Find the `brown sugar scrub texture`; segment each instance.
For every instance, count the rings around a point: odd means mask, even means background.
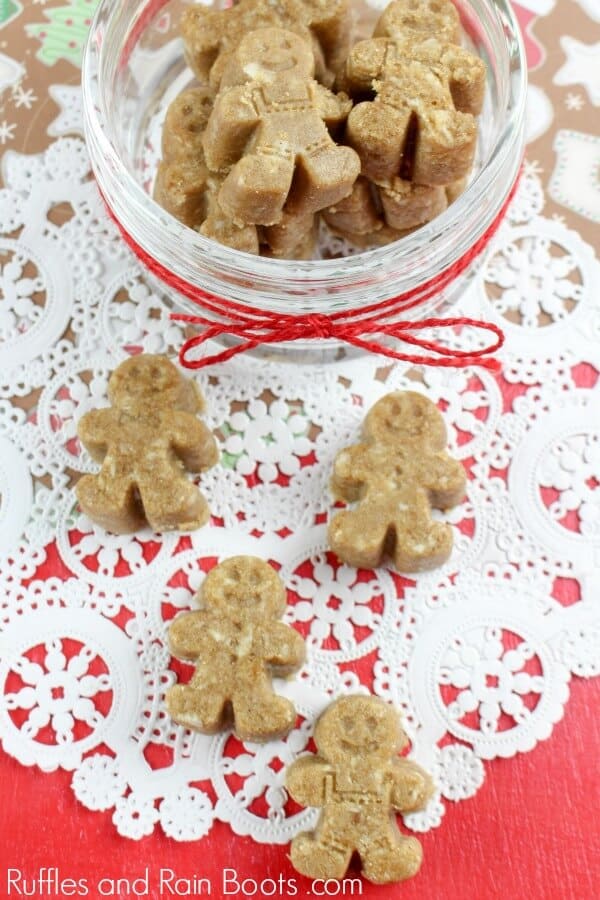
[[[344,95],[336,95],[313,79],[314,61],[310,48],[292,32],[271,28],[253,32],[244,38],[223,72],[222,82],[227,86],[217,97],[204,137],[204,156],[211,171],[228,172],[219,193],[219,201],[225,213],[236,223],[275,226],[287,218],[295,220],[297,233],[302,233],[305,222],[311,230],[315,213],[349,194],[359,173],[360,165],[357,154],[349,148],[336,145],[327,130],[343,125],[352,105]]]
[[[476,119],[485,91],[485,66],[480,59],[460,46],[461,31],[458,13],[450,0],[394,0],[383,13],[371,38],[352,45],[353,15],[350,0],[242,0],[227,10],[215,10],[199,5],[185,11],[181,25],[186,59],[200,84],[172,102],[163,129],[163,160],[156,175],[155,200],[184,224],[233,249],[283,259],[309,259],[315,256],[320,221],[359,248],[379,246],[401,238],[438,216],[463,191],[473,164],[477,134]]]
[[[352,49],[338,83],[356,103],[348,119],[345,139],[361,156],[362,178],[355,187],[355,196],[325,213],[325,219],[335,231],[359,243],[384,243],[393,236],[397,238],[428,222],[445,209],[463,189],[473,164],[477,138],[476,116],[481,112],[485,90],[486,69],[483,60],[459,46],[461,34],[458,15],[450,0],[394,0],[383,13],[375,28],[373,38],[359,42]],[[377,231],[383,231],[387,238],[377,238]]]
[[[340,451],[335,460],[331,485],[334,495],[347,502],[357,502],[355,508],[337,513],[329,524],[329,545],[343,562],[357,567],[374,568],[390,557],[398,571],[410,573],[431,569],[441,565],[450,555],[453,541],[451,525],[432,520],[431,508],[446,510],[460,503],[465,494],[466,476],[461,463],[448,455],[445,424],[437,407],[426,396],[413,392],[400,392],[386,395],[375,404],[365,418],[361,442]]]
[[[239,739],[261,742],[282,737],[292,729],[296,720],[296,711],[291,701],[274,693],[271,682],[273,675],[287,676],[299,669],[305,658],[305,642],[294,629],[279,621],[286,607],[286,591],[278,575],[269,564],[255,557],[239,556],[225,560],[209,572],[198,595],[200,609],[178,616],[169,629],[169,645],[173,656],[193,662],[197,666],[190,683],[171,687],[166,696],[167,709],[174,721],[191,729],[212,735],[231,726]]]
[[[262,28],[243,37],[235,50],[223,55],[217,79],[219,90],[215,96],[210,86],[185,92],[190,101],[183,106],[178,97],[168,110],[163,133],[163,160],[156,175],[155,198],[161,205],[187,225],[235,249],[258,254],[261,244],[266,255],[285,258],[304,258],[313,256],[316,236],[316,212],[349,195],[360,169],[359,157],[351,148],[336,146],[329,131],[343,126],[352,105],[346,96],[334,94],[314,79],[315,61],[311,46],[295,33],[278,28]],[[182,132],[194,118],[187,149],[177,140],[175,159],[169,158],[172,141],[167,132],[175,126]],[[202,90],[202,108],[192,102]],[[182,120],[196,106],[199,112]]]
[[[208,505],[200,490],[186,477],[186,472],[196,473],[205,471],[218,461],[218,449],[211,431],[196,415],[204,410],[204,398],[194,382],[184,377],[165,356],[137,355],[126,360],[111,375],[108,387],[110,407],[87,412],[78,423],[78,436],[93,459],[102,464],[98,475],[84,475],[77,484],[76,491],[80,507],[87,516],[111,532],[122,534],[135,532],[148,523],[154,531],[193,530],[205,524],[209,517]]]
[[[232,8],[224,10],[212,10],[200,5],[189,9],[183,14],[181,26],[186,61],[201,83],[216,82],[223,62],[249,32],[262,28],[277,27],[296,32],[309,46],[314,56],[320,82],[330,85],[343,64],[350,49],[352,24],[350,0],[240,0]]]
[[[303,833],[292,839],[290,855],[292,864],[297,871],[313,879],[343,879],[354,852],[359,853],[364,878],[378,885],[408,879],[417,873],[422,861],[421,843],[415,837],[406,837],[399,831],[393,813],[398,812],[413,812],[423,809],[433,793],[433,784],[426,772],[413,762],[397,755],[407,743],[397,712],[382,699],[372,696],[350,695],[333,702],[318,719],[313,733],[318,754],[300,757],[286,771],[287,792],[301,805],[321,808],[320,818],[314,833]]]
[[[154,196],[160,205],[183,223],[198,230],[202,234],[234,249],[256,254],[259,250],[258,234],[255,226],[237,225],[223,213],[218,200],[218,195],[223,179],[209,171],[206,165],[203,147],[203,137],[214,104],[214,91],[208,87],[190,88],[178,96],[168,108],[162,135],[162,158],[157,171]]]

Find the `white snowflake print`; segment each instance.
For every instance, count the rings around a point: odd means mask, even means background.
[[[288,796],[285,786],[285,773],[287,768],[306,748],[310,738],[311,726],[308,720],[305,720],[284,739],[271,741],[263,745],[245,741],[242,746],[244,751],[235,756],[224,756],[221,763],[224,777],[235,776],[243,782],[234,794],[236,803],[245,808],[262,797],[266,805],[266,818],[273,823],[282,823],[286,818],[286,807]]]
[[[577,262],[574,257],[563,251],[561,255],[555,255],[553,249],[561,249],[546,236],[532,234],[509,243],[491,258],[484,274],[485,281],[501,288],[497,296],[490,296],[490,300],[498,311],[503,314],[516,311],[521,315],[523,327],[536,329],[541,323],[541,317],[545,315],[556,321],[566,318],[569,314],[569,308],[564,301],[579,301],[583,295],[582,287],[571,276],[576,274]]]
[[[448,685],[457,690],[456,698],[449,703],[447,711],[451,718],[460,720],[469,713],[479,713],[479,729],[484,735],[499,731],[501,717],[503,713],[512,718],[517,726],[527,720],[532,711],[523,701],[522,696],[530,694],[541,694],[543,689],[543,677],[523,671],[525,666],[535,655],[534,651],[524,640],[514,649],[505,649],[502,628],[488,627],[484,629],[474,629],[463,638],[456,638],[444,656],[439,674],[440,685]]]
[[[0,296],[2,300],[0,307],[0,341],[8,341],[27,331],[40,317],[43,311],[43,306],[34,302],[34,294],[43,292],[45,288],[43,280],[39,275],[34,278],[22,276],[29,261],[24,254],[14,253],[4,262],[6,258],[0,255]]]
[[[584,99],[581,95],[572,93],[568,93],[565,99],[565,105],[568,110],[575,111],[580,111],[583,107],[585,103]]]
[[[138,573],[146,568],[147,563],[144,558],[143,545],[138,539],[131,540],[130,535],[118,535],[108,534],[105,530],[89,519],[86,515],[79,513],[74,518],[73,527],[81,536],[81,540],[70,547],[74,557],[84,563],[88,556],[97,559],[98,573],[104,577],[116,576],[119,565],[124,561],[131,573]]]
[[[370,607],[374,597],[384,594],[378,580],[358,581],[356,569],[342,564],[335,570],[322,553],[313,559],[313,573],[311,579],[294,574],[289,580],[290,586],[301,599],[288,607],[286,620],[292,622],[309,623],[308,642],[320,647],[332,637],[342,650],[348,651],[356,646],[355,626],[367,628],[372,632],[381,623],[381,614]]]
[[[12,96],[14,104],[16,108],[23,108],[30,110],[34,104],[38,99],[32,88],[25,90],[19,82],[12,90]]]
[[[543,174],[544,170],[539,161],[535,160],[525,159],[523,163],[523,175],[526,177],[534,177]]]
[[[121,347],[132,349],[140,349],[147,353],[165,353],[169,348],[179,346],[182,338],[182,331],[176,323],[170,321],[168,309],[165,305],[164,299],[150,291],[144,283],[135,277],[128,280],[126,287],[128,298],[119,302],[114,301],[109,304],[108,313],[111,327]]]
[[[301,467],[299,458],[310,453],[312,445],[306,434],[308,427],[307,418],[293,411],[283,400],[274,400],[269,406],[262,400],[254,400],[248,404],[247,410],[234,413],[230,418],[228,424],[231,432],[225,442],[224,449],[230,460],[230,464],[239,474],[249,476],[255,473],[264,484],[276,481],[280,474],[292,476],[298,473]]]
[[[40,730],[50,725],[54,731],[57,744],[71,743],[75,740],[74,731],[76,720],[84,723],[93,729],[97,728],[104,718],[91,699],[98,693],[110,690],[110,680],[108,674],[94,675],[89,674],[90,664],[94,658],[94,653],[84,646],[78,654],[67,659],[60,639],[55,639],[45,644],[45,656],[43,665],[32,662],[26,657],[21,657],[12,667],[24,684],[19,691],[5,695],[6,707],[10,710],[29,710],[29,715],[21,727],[23,734],[30,739],[35,739]]]
[[[6,145],[8,141],[14,140],[14,132],[16,128],[16,123],[9,123],[4,119],[0,125],[0,143],[2,146]]]
[[[598,487],[600,483],[600,434],[574,435],[555,444],[547,454],[539,466],[539,487],[551,488],[558,493],[558,497],[549,504],[548,510],[553,519],[559,522],[570,514],[574,514],[576,521],[566,525],[589,538],[597,538],[600,533],[600,491]]]

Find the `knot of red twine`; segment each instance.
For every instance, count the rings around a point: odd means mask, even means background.
[[[328,316],[321,314],[310,314],[303,318],[306,329],[316,338],[328,339],[335,336],[335,330],[333,322]]]
[[[492,355],[504,344],[504,333],[497,325],[467,317],[411,319],[401,318],[406,312],[423,304],[460,276],[483,251],[500,226],[518,186],[518,177],[500,211],[487,229],[466,253],[448,268],[414,289],[397,296],[352,310],[341,310],[328,315],[317,313],[295,315],[256,310],[244,304],[208,293],[177,276],[147,253],[124,228],[107,204],[108,210],[129,246],[148,269],[169,286],[193,301],[207,315],[174,313],[169,318],[202,329],[199,333],[186,339],[179,352],[180,363],[186,368],[199,369],[224,361],[262,345],[314,339],[336,339],[366,351],[413,364],[442,367],[464,367],[476,365],[498,372],[502,366]],[[432,337],[421,337],[418,333],[426,329],[456,330],[465,326],[490,333],[494,338],[484,347],[469,351],[452,349]],[[214,354],[192,358],[189,354],[209,341],[227,335],[238,340],[230,347]],[[389,339],[419,348],[421,353],[412,353],[390,346]]]

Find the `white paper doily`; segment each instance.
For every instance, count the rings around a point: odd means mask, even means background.
[[[208,401],[207,421],[220,435],[223,462],[201,480],[213,513],[211,525],[186,538],[149,532],[120,538],[107,534],[79,512],[71,489],[78,473],[96,470],[75,436],[77,421],[90,407],[106,404],[106,377],[130,351],[174,353],[183,335],[103,211],[81,139],[61,136],[38,157],[5,153],[0,206],[0,734],[4,749],[25,765],[73,770],[72,787],[79,801],[92,810],[111,810],[118,833],[136,840],[158,825],[174,840],[200,839],[218,817],[258,841],[284,843],[314,819],[314,811],[294,809],[284,790],[284,767],[308,746],[314,719],[334,695],[370,689],[395,702],[404,713],[414,756],[434,773],[439,790],[426,811],[406,819],[418,831],[440,824],[446,802],[467,799],[483,785],[485,761],[526,751],[548,736],[562,714],[572,673],[588,677],[600,672],[600,446],[598,391],[576,386],[581,364],[599,368],[600,272],[590,248],[560,223],[543,217],[543,194],[534,171],[527,170],[503,227],[460,307],[464,315],[482,315],[505,326],[504,373],[498,380],[485,371],[409,371],[376,357],[321,368],[271,365],[246,357],[196,376]],[[298,727],[284,740],[261,746],[241,743],[229,734],[205,738],[173,725],[164,711],[164,692],[176,677],[165,645],[166,627],[176,613],[188,608],[207,570],[233,553],[254,553],[277,564],[290,592],[286,621],[306,636],[310,658],[297,679],[277,686],[298,705]],[[446,415],[452,449],[470,473],[468,499],[447,516],[455,530],[455,553],[442,569],[408,580],[388,570],[366,573],[339,564],[325,547],[331,463],[338,449],[355,441],[366,409],[387,391],[402,388],[425,391]],[[69,95],[68,121],[55,123],[54,136],[79,129],[76,93]],[[73,215],[60,227],[47,216],[53,206],[69,202]]]

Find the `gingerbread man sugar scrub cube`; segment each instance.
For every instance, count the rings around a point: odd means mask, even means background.
[[[271,682],[273,675],[286,676],[299,669],[305,659],[305,647],[301,635],[279,620],[286,606],[286,591],[278,575],[269,564],[255,557],[240,556],[225,560],[208,574],[199,593],[200,609],[177,617],[169,629],[169,644],[173,656],[195,663],[196,669],[189,684],[173,686],[166,695],[167,708],[173,719],[181,725],[210,735],[232,726],[239,739],[259,742],[282,737],[292,729],[296,719],[296,711],[291,701],[274,693]]]
[[[114,533],[129,533],[139,530],[147,522],[155,531],[192,530],[205,524],[209,516],[208,504],[198,489],[186,476],[185,472],[203,472],[218,461],[217,445],[211,431],[195,415],[204,409],[203,397],[194,382],[182,376],[176,366],[165,357],[152,355],[138,355],[127,359],[111,374],[108,390],[111,407],[89,411],[79,421],[77,434],[91,456],[102,465],[99,474],[82,476],[77,485],[76,492],[81,508],[88,517]]]
[[[283,219],[284,208],[301,217],[321,210],[349,194],[360,171],[360,160],[352,148],[335,145],[328,129],[344,123],[351,106],[347,96],[334,94],[313,79],[314,61],[309,47],[293,32],[272,28],[255,31],[244,40],[224,77],[226,85],[249,74],[252,80],[225,88],[219,93],[204,136],[204,153],[209,170],[228,173],[218,196],[224,212],[238,224],[276,225]],[[285,65],[285,78],[281,77],[281,68]],[[275,60],[274,69],[270,64],[271,58]]]
[[[170,105],[167,111],[162,134],[162,160],[158,166],[154,190],[154,199],[168,212],[184,224],[197,230],[202,234],[234,249],[255,254],[259,253],[259,240],[255,226],[237,226],[224,215],[218,202],[218,195],[223,179],[209,172],[204,160],[203,137],[214,102],[214,91],[207,87],[195,87],[182,92]]]
[[[343,697],[330,705],[317,721],[314,734],[318,755],[302,756],[288,768],[286,775],[286,786],[293,799],[304,806],[320,807],[322,811],[314,833],[302,833],[292,840],[290,858],[296,870],[312,879],[341,879],[346,873],[353,853],[358,851],[364,876],[375,884],[392,883],[412,877],[419,870],[422,859],[422,848],[417,838],[404,836],[397,827],[393,812],[414,812],[424,808],[433,791],[431,779],[417,764],[396,755],[407,743],[397,712],[384,701],[374,696],[353,695]]]
[[[335,495],[348,502],[358,501],[356,508],[336,513],[329,526],[329,546],[344,562],[357,567],[374,568],[389,556],[399,571],[416,572],[437,567],[449,557],[452,546],[452,530],[450,524],[433,521],[431,508],[446,510],[458,504],[464,498],[466,478],[462,465],[446,453],[446,429],[440,412],[428,398],[416,392],[399,392],[386,395],[369,411],[364,422],[362,442],[340,451],[335,459],[332,489]]]
[[[349,144],[356,149],[361,159],[362,174],[378,183],[399,176],[421,185],[445,186],[468,175],[473,163],[477,137],[476,115],[480,112],[485,86],[485,66],[481,59],[461,47],[432,38],[418,42],[408,39],[390,39],[383,37],[360,42],[353,48],[347,62],[342,85],[354,99],[376,96],[355,105],[348,118],[346,137]]]
[[[380,16],[373,33],[373,37],[408,38],[414,42],[432,36],[445,43],[460,43],[461,33],[459,15],[451,0],[392,0]]]
[[[319,79],[324,83],[331,83],[333,75],[345,61],[350,45],[352,20],[349,0],[240,0],[232,8],[215,10],[202,5],[196,5],[186,10],[182,19],[181,29],[186,60],[200,81],[218,83],[218,75],[223,57],[234,51],[246,34],[254,30],[273,26],[293,30],[309,44],[316,59]]]

